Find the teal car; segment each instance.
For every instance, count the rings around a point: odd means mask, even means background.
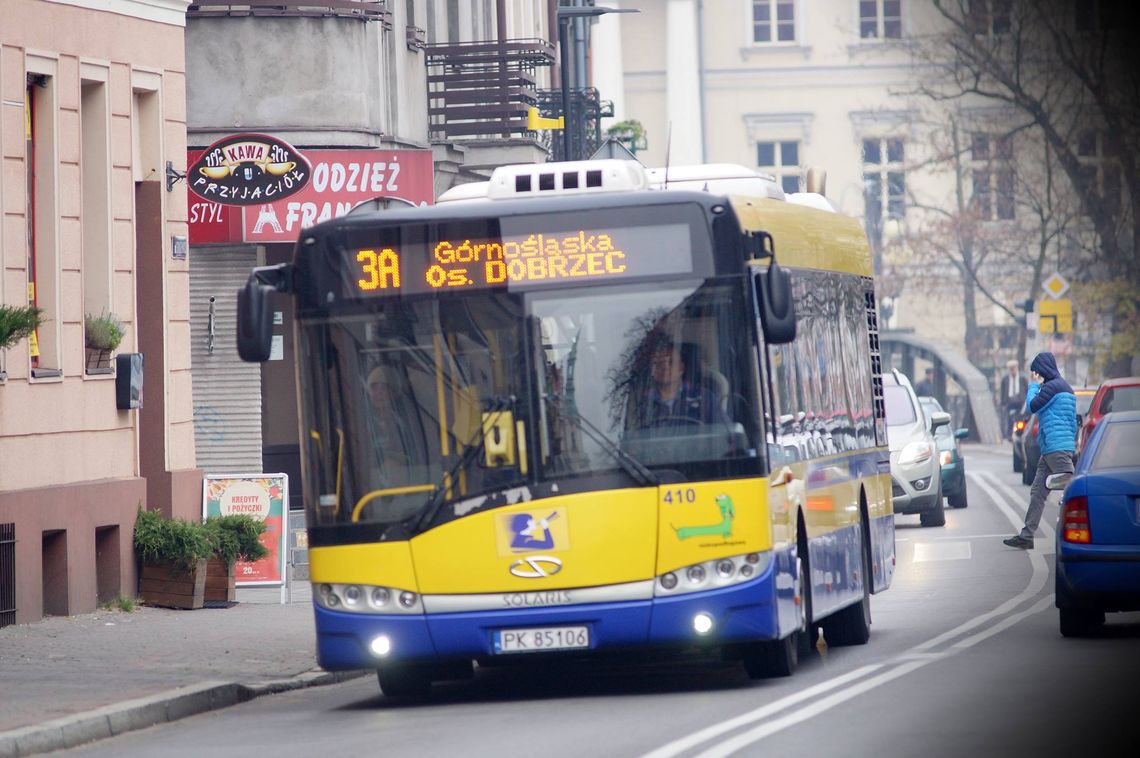
[[[966,438],[969,434],[969,428],[959,428],[954,430],[951,425],[939,427],[933,431],[941,470],[943,496],[947,498],[947,505],[956,508],[966,508],[968,504],[965,474],[965,462],[960,449],[959,440]],[[943,411],[939,401],[934,397],[925,396],[917,398],[928,419],[933,412]]]

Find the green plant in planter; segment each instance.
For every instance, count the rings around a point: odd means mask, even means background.
[[[255,561],[269,554],[259,537],[267,528],[266,524],[247,515],[232,515],[210,518],[205,523],[176,519],[166,519],[157,510],[139,510],[134,531],[134,547],[145,564],[171,564],[186,572],[193,571],[200,561],[216,557],[230,567],[238,560]]]
[[[5,349],[30,335],[42,323],[43,313],[42,309],[32,306],[18,306],[0,305],[0,349]]]
[[[213,546],[213,556],[224,562],[227,566],[231,566],[238,560],[249,562],[257,560],[268,555],[268,550],[260,540],[260,535],[268,528],[266,523],[246,515],[226,515],[209,518],[204,525]]]
[[[136,552],[144,563],[155,565],[170,564],[187,573],[194,571],[199,563],[210,558],[214,553],[214,543],[204,524],[180,519],[166,519],[156,510],[139,509],[134,530],[134,545]]]
[[[85,346],[91,350],[112,351],[118,347],[125,335],[125,331],[122,322],[113,313],[96,316],[85,314]]]

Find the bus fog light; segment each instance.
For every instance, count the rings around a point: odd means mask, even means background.
[[[746,564],[741,567],[740,571],[740,575],[746,578],[751,577],[754,571],[753,565]]]
[[[415,593],[408,591],[403,591],[399,597],[399,604],[405,608],[411,608],[416,604],[417,598]]]
[[[701,565],[697,564],[689,567],[685,573],[690,584],[699,584],[705,580],[706,574],[705,568]]]
[[[677,586],[678,580],[676,574],[670,572],[660,576],[660,582],[662,587],[667,590],[672,590]]]
[[[327,597],[333,594],[333,590],[331,585],[326,583],[319,584],[318,593],[323,597]]]
[[[347,605],[356,605],[361,601],[363,594],[361,587],[354,585],[349,585],[343,589],[344,600]]]
[[[372,639],[369,646],[373,654],[380,657],[387,656],[391,649],[391,640],[385,635],[380,635]]]
[[[695,631],[699,634],[703,635],[708,633],[713,628],[713,618],[708,614],[703,612],[695,615],[693,619],[693,626]]]
[[[716,569],[719,576],[726,579],[732,577],[735,572],[735,565],[732,560],[726,559],[722,559],[716,563]]]

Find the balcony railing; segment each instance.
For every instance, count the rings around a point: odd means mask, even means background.
[[[428,66],[429,112],[432,136],[445,139],[534,137],[527,127],[527,110],[538,105],[535,71],[539,66],[550,66],[554,60],[555,49],[551,43],[540,39],[517,39],[513,40],[431,44],[426,46],[426,62]]]
[[[387,0],[244,0],[244,2],[201,2],[191,4],[187,10],[187,18],[242,17],[299,17],[320,18],[325,17],[354,18],[366,21],[380,21],[386,29],[392,29],[392,15],[387,6]]]

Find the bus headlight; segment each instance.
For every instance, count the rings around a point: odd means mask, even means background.
[[[423,613],[422,601],[416,592],[381,586],[349,584],[321,583],[314,586],[313,598],[318,605],[327,609],[353,613],[416,614]],[[395,596],[396,602],[392,601]]]
[[[689,593],[729,586],[748,581],[764,573],[771,560],[771,552],[754,552],[736,556],[721,558],[677,569],[658,576],[654,586],[654,595],[658,597]],[[683,574],[685,581],[679,581],[678,574]]]

